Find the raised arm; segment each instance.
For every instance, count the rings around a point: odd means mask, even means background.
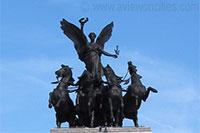
[[[83,30],[84,24],[89,20],[86,16],[86,18],[81,18],[79,21],[79,22],[81,26],[81,30],[83,33]]]
[[[119,57],[116,55],[118,54],[111,54],[101,49],[101,51],[103,55],[115,58]]]

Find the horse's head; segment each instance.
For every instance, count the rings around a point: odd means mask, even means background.
[[[48,103],[49,101],[48,107],[51,108],[52,108],[53,104],[53,100],[52,95],[53,92],[50,92],[49,94],[49,98]]]
[[[70,70],[73,69],[68,66],[62,64],[60,69],[55,72],[57,78],[62,77],[71,76],[72,75],[72,71]]]
[[[129,73],[132,75],[132,74],[136,74],[137,70],[135,65],[133,65],[132,61],[129,61],[128,64]]]
[[[108,65],[104,68],[104,74],[109,84],[118,85],[121,83],[122,79],[122,77],[117,76],[112,68]]]
[[[111,75],[115,75],[113,69],[109,66],[111,65],[106,64],[108,65],[105,67],[104,67],[103,71],[104,69],[104,73],[106,77]]]

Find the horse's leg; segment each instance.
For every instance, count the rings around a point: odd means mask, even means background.
[[[122,126],[123,110],[124,107],[123,100],[120,96],[118,100],[119,100],[117,111],[115,117],[115,126],[118,126],[116,127],[121,126]]]
[[[69,128],[73,127],[73,125],[69,120]]]
[[[60,113],[56,112],[56,122],[57,128],[60,128],[61,126],[61,118]]]
[[[91,117],[91,121],[90,126],[93,127],[94,127],[94,113],[95,113],[93,109]]]
[[[133,116],[133,120],[135,127],[139,127],[138,122],[137,112],[138,114],[137,110],[136,112],[134,112]]]
[[[76,104],[75,109],[76,107],[76,112],[80,111],[79,110],[80,97],[79,93],[77,93]]]
[[[69,127],[75,127],[76,126],[76,122],[74,118],[70,118],[69,123]]]
[[[151,87],[148,87],[146,92],[144,96],[142,98],[143,101],[145,102],[149,95],[150,91],[154,93],[155,93],[159,92],[155,89]]]
[[[158,92],[155,88],[149,87],[147,88],[154,93],[158,93]]]
[[[58,122],[56,122],[57,128],[61,128],[61,122],[56,121]]]
[[[62,98],[59,98],[58,102],[56,103],[56,107],[59,107],[60,103],[62,100]]]
[[[115,120],[114,120],[113,107],[112,100],[113,99],[109,98],[108,97],[110,109],[111,121],[112,124],[110,125],[114,125],[113,124]]]
[[[119,126],[122,127],[123,122],[122,124],[124,116],[124,103],[122,98],[120,99],[121,103],[121,104],[120,108],[121,106],[120,113]]]
[[[57,128],[60,128],[61,127],[61,123],[58,117],[56,121]]]
[[[89,111],[88,109],[89,113],[88,111],[90,118],[90,125],[92,128],[93,124],[93,118],[94,120],[93,116],[94,118],[93,114],[94,116],[92,109],[92,98],[89,98],[88,105]]]
[[[148,88],[145,94],[142,98],[143,101],[145,102],[149,95],[150,91]]]
[[[115,116],[115,126],[118,127],[120,123],[120,116],[121,112],[119,111],[122,109],[118,108]]]
[[[66,94],[65,96],[65,92],[61,91],[60,93],[58,102],[56,103],[56,107],[60,107],[59,106],[62,100],[64,101]]]
[[[49,93],[49,98],[48,103],[49,101],[48,107],[51,108],[52,108],[52,92]]]
[[[73,112],[74,111],[70,112],[71,114],[69,116],[69,127],[75,127],[79,124],[77,124],[77,120],[75,115],[75,111]],[[70,109],[73,110],[75,109]],[[71,108],[73,108],[72,106]]]
[[[96,96],[92,98],[91,103],[91,107],[90,107],[92,111],[91,117],[91,121],[90,126],[93,127],[94,127],[95,119],[95,107],[94,109],[96,102],[95,104],[94,98],[95,100]]]
[[[79,126],[82,127],[84,126],[84,122],[83,119],[82,114],[79,113],[79,117],[78,122],[79,120]]]
[[[101,101],[101,107],[102,105],[101,109],[102,115],[102,120],[101,125],[99,129],[100,132],[103,126],[104,127],[106,128],[108,123],[107,122],[107,115],[106,110],[107,112],[106,108],[106,104],[107,105],[105,101],[106,100],[102,98]]]

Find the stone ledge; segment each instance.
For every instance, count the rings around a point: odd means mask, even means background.
[[[102,132],[106,133],[104,132],[109,133],[152,133],[151,128],[141,127],[137,128],[133,127],[125,127],[121,128],[115,127],[117,128],[112,127],[108,127],[106,132],[105,128],[102,128],[101,132],[100,130],[99,132],[99,128],[52,128],[50,131],[50,133],[104,133]]]

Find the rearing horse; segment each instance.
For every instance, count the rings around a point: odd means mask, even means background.
[[[104,68],[104,74],[107,80],[108,86],[106,86],[103,94],[104,96],[104,100],[103,105],[105,114],[105,121],[108,125],[109,126],[122,126],[123,114],[123,110],[124,106],[122,96],[122,89],[120,84],[122,81],[122,77],[117,76],[114,72],[112,68],[108,65]],[[109,106],[109,107],[106,106],[110,105]]]
[[[61,78],[61,79],[58,83],[57,87],[51,92],[49,94],[49,108],[53,108],[51,107],[53,106],[56,112],[56,124],[58,128],[60,128],[62,123],[67,121],[69,123],[69,127],[73,127],[76,126],[76,117],[75,108],[73,102],[69,96],[69,92],[67,88],[68,88],[69,85],[73,85],[74,80],[72,77],[72,72],[70,67],[63,65],[61,65],[61,68],[54,73],[57,75],[57,80],[60,76]]]
[[[137,71],[136,66],[133,65],[131,61],[129,61],[128,64],[128,69],[131,76],[131,85],[128,86],[127,92],[124,96],[123,98],[124,104],[124,114],[125,118],[132,119],[134,123],[135,126],[138,127],[138,120],[137,113],[138,115],[138,110],[140,107],[142,100],[144,101],[148,98],[150,91],[151,91],[155,93],[159,92],[155,89],[151,87],[146,88],[142,83],[140,80],[142,78],[141,76],[137,74]]]

